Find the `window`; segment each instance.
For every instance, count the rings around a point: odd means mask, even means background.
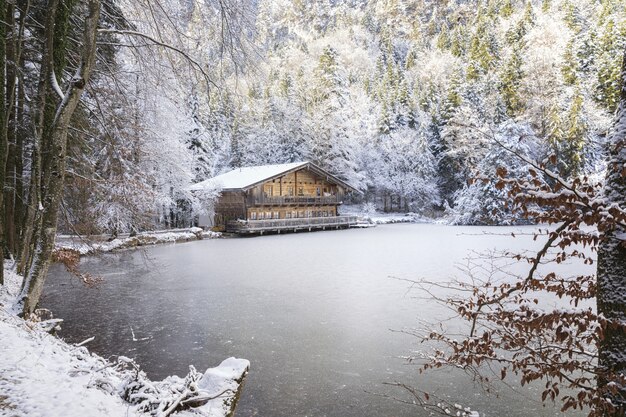
[[[293,216],[291,216],[291,211],[288,211],[284,214],[286,214],[286,218],[289,219]]]
[[[304,194],[303,187],[298,187],[298,196],[303,196]]]
[[[272,219],[272,212],[266,212],[266,219]]]
[[[298,217],[303,218],[304,216],[304,211],[299,211],[298,213]]]
[[[297,213],[296,211],[292,211],[292,216],[293,218],[297,218]]]
[[[293,186],[288,186],[288,194],[289,196],[293,196],[294,194],[294,190]]]
[[[273,213],[273,217],[274,219],[278,219],[280,218],[279,213],[280,212],[276,211]]]
[[[316,187],[316,196],[318,197],[322,196],[321,195],[320,187]]]
[[[256,220],[257,218],[257,213],[254,211],[253,210],[250,214],[250,219],[252,220]]]

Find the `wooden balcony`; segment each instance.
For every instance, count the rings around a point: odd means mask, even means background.
[[[333,216],[329,217],[316,217],[288,219],[256,220],[251,220],[245,221],[241,220],[228,222],[226,231],[239,234],[262,234],[268,232],[295,231],[309,230],[307,231],[318,230],[346,228],[357,224],[358,220],[356,216]]]
[[[249,206],[267,205],[273,206],[300,205],[336,205],[342,203],[342,196],[336,195],[334,196],[325,196],[321,197],[311,196],[277,196],[269,197],[265,196],[259,197],[250,197],[246,200]]]

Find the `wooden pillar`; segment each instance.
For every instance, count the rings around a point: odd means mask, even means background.
[[[243,217],[245,220],[249,220],[248,217],[248,210],[247,212],[248,205],[247,207],[248,199],[248,192],[247,190],[243,192],[243,198],[244,202],[243,207],[243,213],[244,213]]]

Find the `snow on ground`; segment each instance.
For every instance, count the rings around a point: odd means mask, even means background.
[[[186,229],[179,229],[138,233],[136,236],[127,236],[114,239],[110,241],[106,241],[106,236],[97,236],[93,238],[88,238],[65,235],[61,235],[57,237],[56,250],[62,250],[63,249],[76,251],[83,255],[102,252],[109,252],[120,249],[165,243],[185,242],[195,240],[218,238],[222,236],[219,232],[207,231],[197,227],[193,227]]]
[[[131,359],[120,357],[114,362],[90,353],[85,347],[69,344],[43,330],[47,322],[24,321],[11,312],[21,281],[21,277],[5,268],[6,285],[0,288],[0,416],[22,417],[147,416],[184,416],[225,417],[230,415],[237,398],[241,383],[249,368],[249,361],[242,359],[228,358],[217,367],[208,369],[203,375],[190,366],[190,373],[184,378],[171,376],[162,381],[150,381]],[[185,403],[185,410],[173,412]]]
[[[374,210],[366,205],[345,205],[340,207],[340,215],[350,215],[359,217],[361,220],[360,227],[366,227],[370,225],[400,223],[431,223],[433,220],[416,213],[386,213]]]

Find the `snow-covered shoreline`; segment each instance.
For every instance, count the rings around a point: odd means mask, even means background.
[[[0,415],[23,417],[144,416],[184,416],[227,417],[232,415],[250,362],[244,359],[228,358],[216,367],[201,373],[191,366],[189,374],[184,378],[172,375],[161,381],[150,381],[133,360],[122,356],[108,360],[90,352],[83,346],[69,344],[45,331],[56,325],[54,321],[26,321],[18,317],[13,309],[22,278],[7,267],[5,271],[5,285],[0,287],[0,382]]]
[[[106,240],[106,236],[86,237],[67,235],[57,235],[56,250],[70,250],[75,251],[82,255],[110,252],[117,250],[167,243],[172,243],[185,242],[197,240],[220,238],[222,236],[219,232],[207,231],[197,227],[191,228],[144,232],[139,233],[134,236],[119,237],[109,241]]]
[[[436,220],[419,214],[411,212],[404,213],[394,212],[390,212],[386,213],[375,210],[369,209],[367,207],[355,205],[346,205],[341,207],[341,214],[356,216],[360,219],[362,225],[361,227],[387,224],[404,223],[432,223]]]

